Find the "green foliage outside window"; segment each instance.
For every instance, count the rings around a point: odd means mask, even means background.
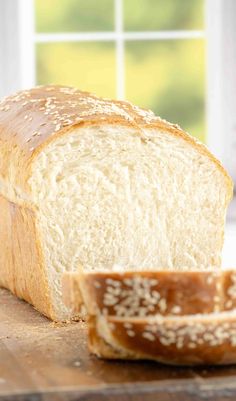
[[[170,121],[179,124],[186,130],[204,141],[205,133],[204,111],[205,107],[205,84],[204,80],[205,72],[205,40],[188,39],[186,40],[139,41],[128,41],[125,45],[125,84],[126,98],[141,106],[154,110],[157,114]],[[115,43],[111,42],[100,43],[85,42],[87,43],[49,43],[37,45],[37,75],[38,83],[57,83],[73,85],[85,90],[92,91],[101,96],[116,97],[116,78]],[[65,32],[114,31],[114,0],[59,0],[36,0],[36,27],[38,32]],[[124,30],[129,31],[180,30],[203,29],[203,0],[123,0],[124,8]]]

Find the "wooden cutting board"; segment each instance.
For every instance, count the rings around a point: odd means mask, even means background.
[[[150,362],[130,362],[120,361],[115,362],[99,360],[88,353],[86,342],[86,327],[85,323],[59,324],[54,324],[42,316],[29,305],[17,299],[6,290],[0,289],[0,400],[49,401],[73,401],[77,400],[96,401],[106,400],[113,401],[196,401],[202,400],[227,401],[236,399],[236,367],[202,368],[197,369],[169,367]]]

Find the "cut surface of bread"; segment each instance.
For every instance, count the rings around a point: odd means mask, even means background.
[[[127,102],[105,100],[73,88],[48,86],[25,91],[6,99],[0,103],[0,193],[7,203],[5,208],[11,222],[1,234],[0,239],[8,239],[1,254],[0,275],[0,285],[10,288],[14,293],[30,302],[43,313],[55,320],[63,320],[71,317],[69,310],[62,304],[61,277],[65,271],[74,271],[80,266],[86,271],[139,269],[146,270],[152,267],[170,269],[201,269],[220,267],[226,209],[232,194],[232,181],[218,161],[211,155],[207,149],[177,127]],[[32,251],[19,236],[19,250],[12,250],[11,225],[14,231],[16,217],[10,212],[12,203],[23,210],[30,210],[34,228],[32,239],[36,245],[31,259],[35,261],[33,266],[26,263]],[[17,231],[26,230],[29,225],[27,212]],[[34,275],[39,278],[41,291],[36,291]],[[7,254],[5,246],[10,250]]]

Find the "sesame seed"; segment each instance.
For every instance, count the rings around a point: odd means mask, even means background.
[[[132,330],[127,330],[127,335],[131,337],[134,337],[135,336],[135,332]]]
[[[179,314],[181,311],[181,307],[177,305],[176,305],[172,308],[171,312],[174,314]]]
[[[131,323],[127,322],[124,323],[124,328],[129,329],[131,329],[133,326]]]
[[[228,300],[225,304],[226,309],[227,308],[231,308],[233,305],[233,301],[232,300]]]
[[[70,119],[66,119],[68,120],[65,120],[62,122],[62,126],[66,126],[71,124],[74,122]]]
[[[1,110],[4,111],[8,111],[10,108],[9,104],[5,104],[7,105],[1,107]]]
[[[114,323],[110,322],[108,324],[110,330],[114,331],[116,327]]]
[[[155,291],[152,291],[151,295],[157,300],[161,299],[160,298],[160,293],[154,290]]]
[[[174,341],[170,339],[168,339],[164,337],[160,337],[160,341],[162,345],[168,346],[174,343],[175,343],[175,339]]]
[[[124,284],[128,286],[132,286],[133,284],[133,280],[131,279],[124,279]]]
[[[150,285],[152,286],[156,286],[158,284],[158,280],[156,279],[150,279]]]
[[[152,333],[148,332],[143,332],[142,335],[142,337],[150,341],[155,341],[155,337]]]
[[[106,297],[108,298],[106,298],[103,300],[103,304],[106,306],[114,306],[117,302],[117,298],[114,297],[110,298]]]
[[[210,285],[213,283],[213,278],[211,275],[207,277],[207,284]]]
[[[214,339],[214,338],[213,334],[209,333],[204,333],[203,335],[203,339],[206,341],[210,341]]]
[[[177,349],[183,348],[183,340],[181,339],[179,339],[176,344]]]
[[[188,344],[188,348],[189,348],[193,349],[197,347],[196,343],[191,342]]]
[[[57,124],[55,128],[55,132],[60,130],[61,128],[61,124]]]
[[[161,300],[160,298],[159,304],[159,308],[161,312],[165,312],[167,308],[166,300],[163,298]]]

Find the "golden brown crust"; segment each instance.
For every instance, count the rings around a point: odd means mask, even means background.
[[[163,316],[172,315],[180,316],[184,315],[203,314],[215,312],[232,310],[236,308],[236,270],[220,271],[164,271],[139,271],[119,273],[114,272],[94,273],[69,273],[65,274],[63,279],[64,285],[64,295],[66,304],[76,312],[80,311],[83,298],[86,307],[90,315],[103,314],[103,315],[123,317],[140,317],[153,316],[159,314]]]
[[[114,125],[122,125],[135,128],[140,135],[143,128],[153,128],[165,131],[174,136],[180,137],[211,160],[226,178],[228,189],[228,198],[232,198],[232,181],[219,161],[209,152],[207,148],[182,130],[177,125],[171,124],[157,117],[150,111],[144,110],[124,101],[115,101],[99,98],[94,95],[74,88],[58,86],[42,86],[18,93],[3,100],[0,104],[0,133],[1,153],[0,178],[15,187],[27,191],[27,182],[34,157],[46,146],[48,142],[55,139],[61,135],[67,134],[71,128],[76,126],[109,124]],[[16,170],[12,177],[12,171]]]
[[[52,308],[48,291],[48,285],[43,264],[43,257],[40,248],[40,242],[37,236],[38,231],[36,227],[36,216],[34,211],[20,206],[8,201],[2,196],[0,196],[0,242],[3,248],[0,254],[0,285],[9,289],[20,298],[24,299],[35,306],[40,312],[52,318]]]
[[[113,317],[103,318],[102,322],[97,319],[90,320],[89,333],[89,344],[90,350],[98,356],[103,358],[114,359],[148,359],[168,364],[183,365],[191,365],[214,364],[220,365],[236,363],[236,317],[235,313],[227,314],[219,313],[202,316],[200,315],[169,318],[171,317],[165,317],[157,319],[139,319],[117,318]]]

